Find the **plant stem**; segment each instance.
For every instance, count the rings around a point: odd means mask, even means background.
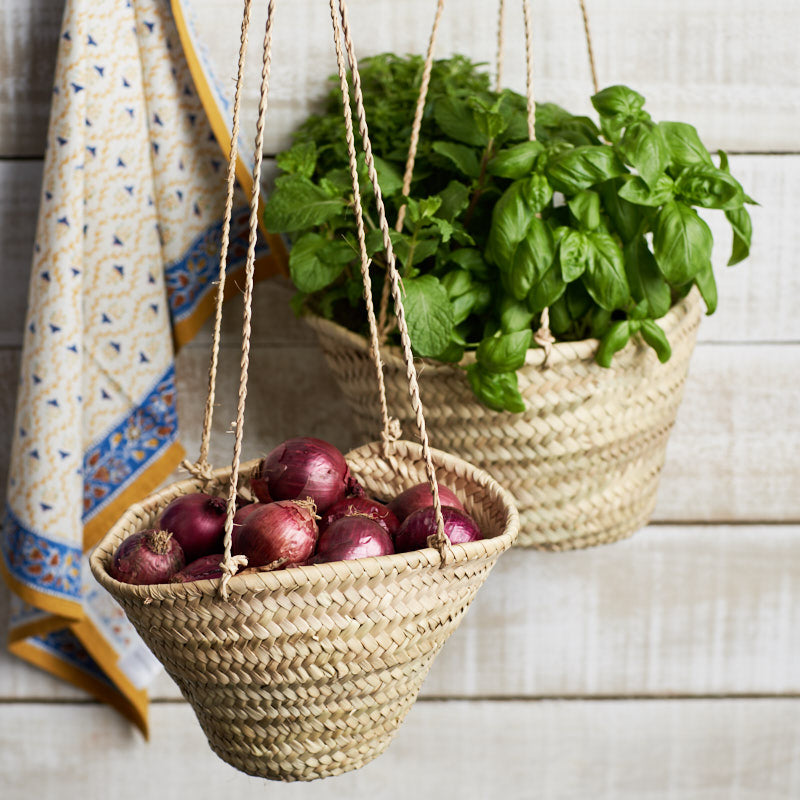
[[[478,202],[483,192],[484,186],[486,179],[488,162],[493,153],[494,143],[494,139],[490,139],[483,154],[481,162],[480,171],[477,184],[464,218],[464,227],[468,228],[470,222]]]

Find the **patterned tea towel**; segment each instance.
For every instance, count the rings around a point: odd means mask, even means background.
[[[224,204],[229,122],[227,103],[194,50],[184,13],[173,14],[166,0],[68,0],[61,34],[29,298],[0,561],[12,597],[9,648],[15,654],[93,693],[147,730],[147,685],[159,668],[119,608],[93,580],[86,555],[130,504],[143,498],[173,471],[184,454],[178,442],[174,361],[175,349],[192,338],[211,309]],[[243,268],[248,215],[246,195],[236,197],[229,271]],[[285,252],[279,239],[267,238],[259,243],[259,277],[285,270]]]

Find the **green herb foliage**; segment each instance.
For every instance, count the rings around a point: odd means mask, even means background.
[[[423,65],[422,58],[387,54],[364,60],[361,69],[369,128],[388,217],[393,223],[402,204],[408,205],[403,230],[391,236],[403,282],[409,328],[416,355],[459,363],[467,350],[476,355],[465,371],[477,398],[494,410],[520,412],[524,407],[515,372],[523,365],[543,308],[550,307],[551,327],[558,341],[599,338],[597,362],[606,367],[633,336],[640,336],[664,362],[670,357],[670,345],[657,321],[696,283],[711,314],[716,306],[716,286],[711,266],[712,234],[696,208],[721,210],[733,227],[732,265],[748,257],[752,223],[744,204],[753,202],[730,173],[726,154],[718,153],[718,167],[691,124],[653,121],[644,109],[644,97],[623,85],[606,88],[591,98],[600,124],[548,102],[537,106],[536,141],[528,141],[525,97],[510,91],[494,92],[481,68],[460,56],[434,63],[410,196],[402,196],[402,179]],[[277,157],[282,173],[265,207],[267,229],[289,234],[292,242],[290,274],[299,292],[293,303],[362,333],[366,331],[352,189],[339,90],[331,90],[323,113],[309,117],[296,133],[293,146]],[[362,154],[359,166],[374,294],[380,298],[386,273],[386,255]]]

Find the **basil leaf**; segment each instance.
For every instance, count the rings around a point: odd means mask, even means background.
[[[640,333],[647,344],[654,349],[660,362],[663,363],[667,362],[671,356],[671,347],[665,333],[661,327],[653,320],[646,319],[641,321],[640,328]]]
[[[627,171],[611,148],[604,146],[582,146],[558,154],[549,160],[547,167],[547,174],[553,188],[566,194],[571,195],[608,179],[622,175]]]
[[[518,386],[518,380],[516,372],[510,372],[499,374],[487,373],[478,363],[467,366],[467,376],[473,391],[479,400],[485,405],[495,411],[508,411],[514,413],[522,413],[525,409],[525,404],[520,394]]]
[[[728,262],[728,266],[732,266],[747,258],[750,250],[752,233],[752,223],[750,215],[746,208],[743,207],[738,209],[726,210],[725,215],[731,225],[733,232],[733,243],[731,256]]]
[[[661,209],[656,218],[653,241],[655,259],[661,272],[669,283],[678,285],[690,282],[710,261],[713,239],[710,229],[693,208],[680,201],[670,201]]]
[[[342,198],[331,198],[320,188],[307,179],[299,176],[286,176],[279,181],[266,203],[264,214],[264,222],[267,230],[274,233],[292,232],[319,225],[338,215],[347,206]]]
[[[597,304],[608,310],[622,308],[627,305],[630,292],[625,274],[623,254],[614,238],[602,231],[594,231],[586,234],[592,250],[583,281],[585,287]]]
[[[571,320],[576,321],[581,320],[591,309],[594,303],[591,297],[586,290],[581,281],[575,281],[568,286],[566,291],[561,300],[565,301],[565,306]]]
[[[539,218],[534,217],[531,221],[529,229],[525,237],[515,252],[511,269],[502,270],[503,283],[509,292],[518,300],[523,300],[529,293],[534,283],[538,282],[553,262],[555,255],[555,247],[549,226]]]
[[[438,141],[433,143],[432,147],[433,151],[450,160],[457,168],[461,172],[468,177],[473,178],[478,178],[480,174],[480,163],[477,155],[474,149],[465,145],[452,142],[442,141]]]
[[[710,154],[700,139],[696,129],[687,123],[662,121],[658,124],[664,136],[671,164],[679,167],[700,164],[713,165]]]
[[[728,173],[711,165],[697,164],[682,169],[675,180],[675,191],[687,200],[690,204],[708,208],[731,210],[739,208],[744,204],[744,193],[740,184]]]
[[[436,277],[428,274],[415,278],[407,278],[403,281],[405,295],[403,303],[407,319],[409,332],[414,350],[420,357],[435,357],[446,349],[450,342],[454,327],[453,308],[445,289]]]
[[[573,197],[568,201],[568,205],[572,213],[581,225],[588,230],[591,230],[598,227],[601,221],[600,208],[600,197],[596,192],[589,190],[584,190]]]
[[[643,218],[643,210],[620,196],[620,186],[623,185],[624,177],[602,183],[599,188],[602,197],[605,210],[617,232],[624,241],[629,241],[638,234]]]
[[[464,184],[457,181],[451,181],[445,189],[440,192],[438,196],[441,200],[441,204],[436,214],[439,217],[448,221],[453,222],[458,215],[468,207],[470,196],[470,189]]]
[[[306,178],[311,178],[315,170],[317,161],[317,149],[314,141],[302,141],[295,144],[289,149],[277,155],[276,160],[277,166],[286,173]]]
[[[591,97],[591,103],[601,116],[616,116],[621,115],[630,117],[635,116],[643,107],[646,100],[643,96],[626,86],[622,85],[616,85],[605,88]]]
[[[590,329],[589,333],[592,338],[602,340],[612,325],[612,312],[611,312],[596,305],[591,313]]]
[[[471,273],[476,277],[482,280],[487,280],[490,276],[490,271],[482,255],[478,250],[471,248],[461,248],[449,254],[449,261],[457,264]]]
[[[596,356],[596,362],[601,366],[606,368],[610,367],[614,354],[623,349],[627,344],[631,335],[631,324],[629,320],[624,320],[613,323],[601,340]]]
[[[437,124],[448,138],[470,145],[484,147],[488,144],[488,136],[477,128],[473,110],[463,100],[449,97],[445,97],[436,101],[434,108],[434,117]]]
[[[500,300],[500,320],[501,330],[505,333],[510,333],[518,331],[523,331],[530,328],[534,314],[529,309],[526,303],[518,301],[514,298],[505,296]]]
[[[535,285],[528,297],[528,308],[535,313],[540,313],[543,309],[552,305],[562,296],[567,286],[562,277],[560,266],[556,260],[545,272],[541,278]]]
[[[509,186],[494,206],[492,221],[487,245],[486,256],[488,260],[505,269],[510,269],[513,263],[514,254],[518,245],[525,237],[535,213],[527,201],[527,181],[516,181]]]
[[[670,177],[664,174],[657,180],[653,186],[649,186],[642,178],[633,175],[625,181],[619,190],[619,196],[634,204],[655,207],[660,206],[673,199],[674,191],[674,183]]]
[[[558,250],[558,254],[562,277],[565,282],[569,283],[577,279],[586,271],[593,256],[593,247],[587,235],[580,231],[565,229],[561,238]]]
[[[289,256],[290,275],[295,286],[300,292],[309,293],[319,291],[334,282],[343,271],[345,266],[355,255],[351,247],[344,241],[331,241],[318,233],[306,233],[293,244]]]
[[[454,325],[458,325],[466,319],[472,310],[476,298],[473,289],[473,282],[470,273],[463,269],[455,269],[442,276],[441,281],[453,306]]]
[[[659,271],[656,261],[648,246],[647,242],[642,236],[626,244],[624,252],[626,274],[632,297],[638,303],[645,300],[647,306],[648,316],[657,319],[664,316],[669,310],[671,306],[671,293],[669,285]]]
[[[695,277],[695,282],[705,303],[707,310],[707,315],[713,314],[716,309],[718,300],[717,287],[712,266],[709,262]]]
[[[663,175],[668,163],[669,158],[667,146],[660,128],[652,123],[645,121],[635,121],[628,126],[619,145],[620,150],[627,162],[633,166],[649,187],[654,188],[659,178]]]
[[[535,213],[539,213],[546,207],[553,197],[553,190],[549,183],[544,175],[538,173],[533,175],[524,182],[523,190],[531,209]]]
[[[566,291],[556,302],[551,305],[549,311],[550,315],[549,319],[551,332],[557,336],[560,336],[566,333],[572,325],[572,321],[567,308],[566,299]]]
[[[487,166],[487,172],[491,175],[504,178],[519,179],[529,175],[533,170],[537,158],[544,150],[543,144],[535,140],[522,142],[511,147],[500,151],[495,157],[490,160]]]
[[[520,331],[499,335],[483,340],[477,348],[476,358],[481,368],[490,373],[499,373],[514,372],[524,365],[526,354],[531,342],[532,329]]]
[[[397,167],[393,164],[377,156],[374,156],[374,161],[380,187],[383,196],[389,197],[399,193],[402,189],[403,185],[403,176]]]

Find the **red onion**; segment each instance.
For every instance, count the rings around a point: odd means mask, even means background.
[[[263,567],[281,561],[280,566],[288,567],[308,559],[314,550],[318,534],[313,504],[300,501],[278,501],[268,504],[264,504],[247,518],[242,526],[233,529],[232,551],[233,555],[246,555],[249,567]]]
[[[233,521],[234,528],[243,525],[245,520],[253,513],[263,508],[264,504],[256,502],[258,503],[252,503],[239,507],[234,516]]]
[[[224,498],[201,493],[180,496],[172,501],[163,511],[158,524],[161,529],[170,531],[183,549],[187,561],[191,562],[204,555],[222,550],[227,504]]]
[[[366,497],[352,497],[342,499],[329,508],[319,524],[320,532],[324,530],[337,519],[347,516],[361,515],[369,517],[380,524],[390,535],[394,535],[399,525],[399,521],[393,512],[388,509],[385,505]]]
[[[125,539],[114,553],[109,571],[112,577],[121,582],[140,585],[167,583],[174,573],[182,569],[185,563],[185,556],[179,543],[168,531],[150,529],[135,533]]]
[[[251,488],[258,499],[265,503],[277,500],[302,500],[309,498],[314,501],[319,513],[323,513],[332,505],[347,494],[364,492],[351,476],[345,458],[338,449],[323,440],[307,437],[299,437],[285,441],[270,452],[262,461],[251,479]]]
[[[401,525],[395,537],[395,546],[398,552],[406,552],[426,548],[428,537],[436,533],[437,527],[435,510],[432,506],[417,510],[406,518]],[[457,544],[480,540],[483,536],[476,522],[462,510],[449,506],[443,506],[442,510],[445,532],[452,544]]]
[[[433,499],[430,484],[424,481],[404,491],[388,504],[388,508],[395,514],[401,523],[411,514],[421,508],[432,507]],[[453,492],[445,486],[438,484],[439,497],[442,505],[452,507],[463,510],[463,505]]]
[[[374,556],[389,555],[395,552],[391,537],[381,524],[366,516],[356,515],[341,517],[330,524],[320,536],[313,563],[319,563],[342,560],[349,560]]]
[[[224,560],[224,554],[215,554],[207,555],[195,560],[173,575],[170,582],[175,583],[186,583],[206,579],[218,579],[223,575],[220,565]]]

